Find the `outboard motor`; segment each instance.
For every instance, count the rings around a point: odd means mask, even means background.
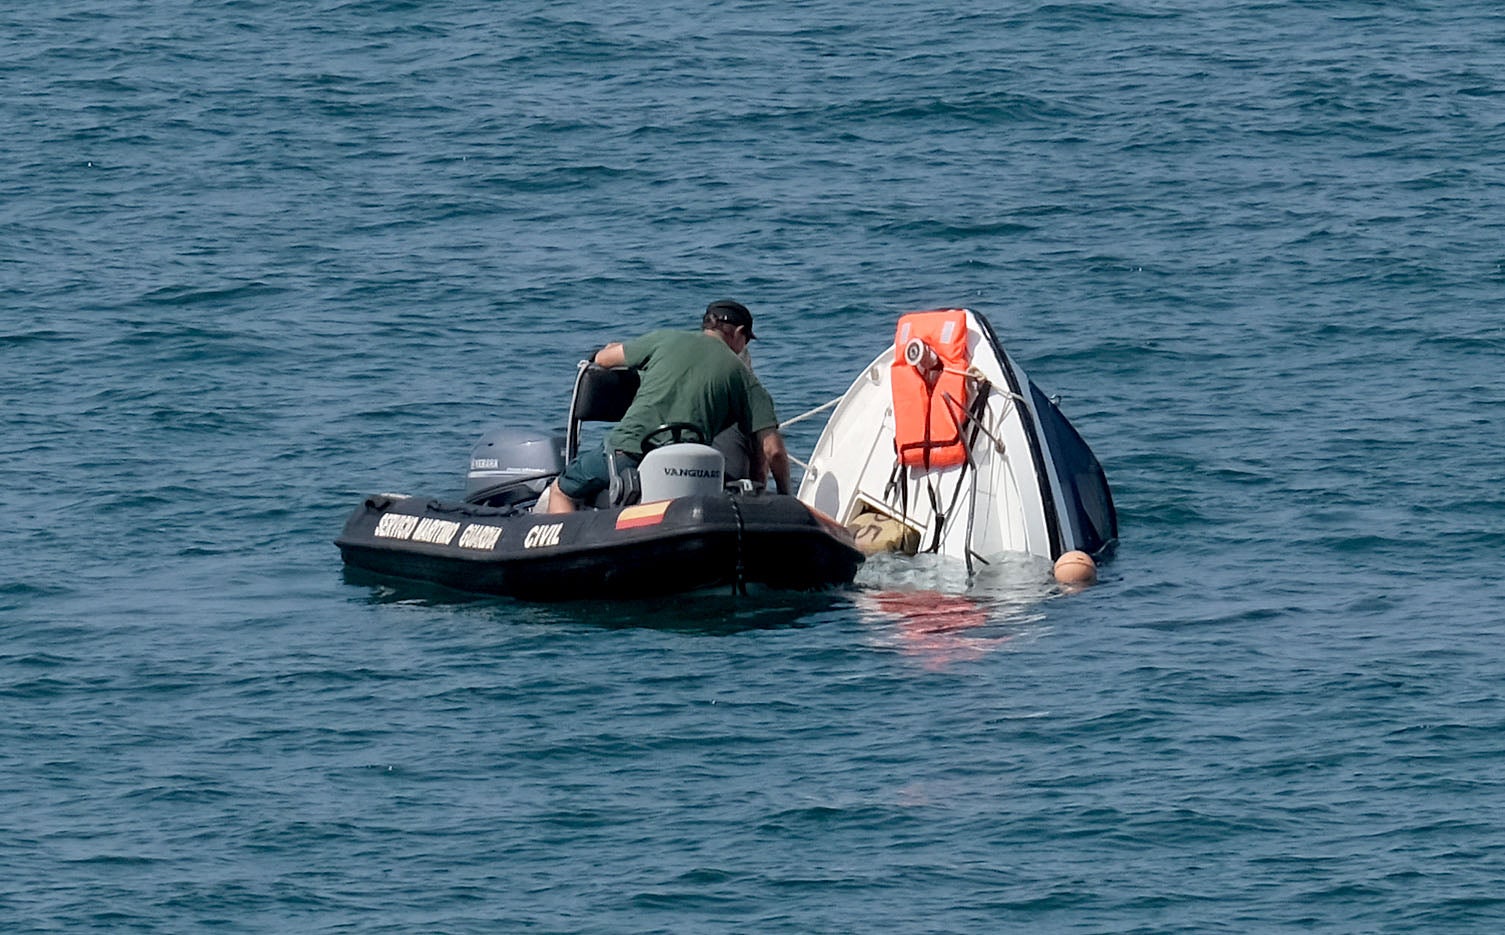
[[[656,448],[645,455],[638,467],[641,485],[641,502],[648,502],[695,495],[718,495],[723,491],[725,462],[722,454],[711,446],[697,443],[679,443]]]
[[[562,437],[515,429],[499,428],[485,433],[472,449],[466,480],[466,502],[496,507],[519,505],[536,500],[564,468],[564,441]]]

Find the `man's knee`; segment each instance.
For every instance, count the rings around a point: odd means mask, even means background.
[[[597,449],[590,449],[579,454],[567,467],[554,484],[559,492],[577,503],[588,504],[610,486],[610,473],[604,451]]]

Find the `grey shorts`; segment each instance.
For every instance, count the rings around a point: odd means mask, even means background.
[[[610,486],[610,468],[604,449],[598,446],[580,452],[575,459],[568,464],[558,480],[559,490],[575,501],[591,501]]]
[[[558,480],[560,490],[571,499],[589,504],[593,502],[600,493],[611,487],[611,460],[602,446],[581,451],[573,461],[568,464]],[[617,471],[622,474],[629,468],[637,465],[641,459],[626,452],[618,451],[615,458]]]

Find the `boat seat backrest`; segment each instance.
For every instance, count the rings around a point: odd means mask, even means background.
[[[636,394],[639,384],[638,372],[629,368],[605,368],[591,363],[581,368],[577,380],[570,417],[575,422],[620,422]]]
[[[566,440],[565,457],[567,461],[577,456],[582,439],[582,424],[589,422],[619,422],[635,397],[639,384],[638,372],[627,368],[604,368],[589,362],[581,361],[570,403]]]

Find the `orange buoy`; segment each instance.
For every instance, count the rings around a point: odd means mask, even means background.
[[[1069,551],[1060,556],[1054,564],[1054,578],[1061,584],[1071,586],[1086,586],[1095,583],[1097,579],[1097,566],[1093,559],[1083,551]]]

